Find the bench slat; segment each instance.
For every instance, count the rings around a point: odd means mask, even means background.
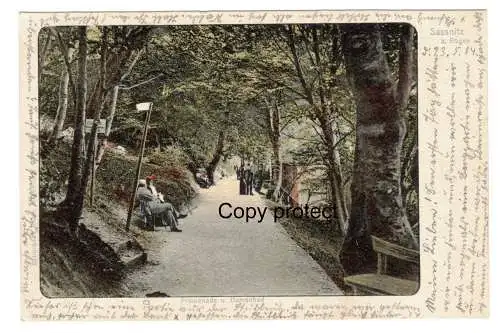
[[[409,249],[399,245],[391,243],[374,236],[371,236],[372,240],[372,243],[374,251],[380,253],[393,257],[406,261],[419,264],[419,251],[413,250],[414,249]]]
[[[357,275],[345,277],[345,283],[351,286],[367,292],[371,294],[384,295],[413,295],[419,290],[419,283],[415,281],[407,280],[394,277],[388,275],[374,274],[360,274],[362,275]]]

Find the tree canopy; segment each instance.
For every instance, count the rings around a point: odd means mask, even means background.
[[[351,27],[333,24],[280,25],[126,26],[70,27],[44,28],[39,35],[40,51],[40,115],[54,120],[54,127],[41,148],[51,149],[66,128],[73,127],[71,169],[65,206],[69,208],[68,220],[78,221],[91,166],[89,160],[95,154],[100,159],[110,141],[124,146],[133,153],[138,150],[144,125],[144,114],[135,112],[135,103],[152,101],[153,109],[146,147],[147,155],[161,154],[194,172],[199,168],[206,168],[211,177],[221,162],[235,156],[253,161],[264,169],[271,163],[271,179],[275,185],[274,199],[278,200],[283,183],[283,164],[296,165],[303,190],[319,194],[325,205],[331,206],[335,214],[331,221],[342,235],[370,230],[372,218],[365,214],[385,215],[381,207],[377,213],[366,201],[367,193],[386,183],[383,164],[369,164],[375,184],[359,178],[367,159],[386,161],[382,157],[362,153],[375,146],[363,144],[366,132],[374,130],[372,125],[380,124],[382,147],[389,142],[386,125],[396,119],[402,127],[393,151],[389,154],[396,166],[392,175],[397,191],[396,205],[402,210],[397,213],[409,221],[399,233],[412,236],[398,238],[408,240],[418,236],[418,203],[416,63],[413,55],[416,51],[415,31],[406,25],[394,24]],[[95,123],[92,132],[84,134],[85,119],[107,118],[108,124],[104,138],[98,140]],[[371,69],[367,55],[380,57]],[[366,33],[366,27],[377,34]],[[373,200],[385,200],[376,195]],[[384,84],[383,95],[379,84]]]

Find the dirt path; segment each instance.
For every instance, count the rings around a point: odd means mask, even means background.
[[[150,236],[155,248],[147,249],[150,263],[130,273],[125,281],[133,296],[142,297],[146,294],[158,291],[173,296],[243,296],[330,295],[342,295],[341,291],[313,259],[291,239],[279,223],[274,223],[271,214],[268,210],[262,223],[257,223],[257,219],[246,223],[244,219],[224,219],[219,216],[219,205],[224,202],[229,202],[234,207],[265,207],[259,195],[249,196],[238,196],[238,182],[233,178],[220,181],[216,186],[201,190],[198,206],[191,215],[181,221],[182,233],[176,233],[160,228]],[[229,212],[226,206],[223,212]]]

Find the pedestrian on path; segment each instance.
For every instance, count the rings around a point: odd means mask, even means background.
[[[243,176],[245,183],[245,194],[253,195],[253,183],[254,179],[252,169],[250,165],[250,163],[248,163],[244,171]]]
[[[239,194],[242,195],[246,195],[247,193],[246,189],[247,191],[246,182],[244,176],[244,169],[242,165],[238,170],[239,188]]]

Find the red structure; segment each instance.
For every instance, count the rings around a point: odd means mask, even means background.
[[[295,207],[300,205],[299,198],[300,183],[298,177],[298,167],[295,165],[284,163],[283,166],[283,181],[282,185],[283,189],[289,193],[291,199],[291,205]]]

